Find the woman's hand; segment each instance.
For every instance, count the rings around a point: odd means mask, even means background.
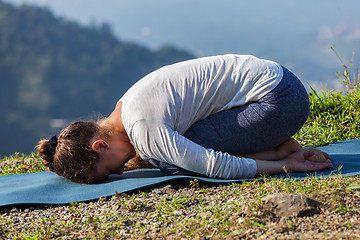
[[[330,156],[325,152],[322,152],[321,150],[314,148],[306,148],[308,149],[304,149],[306,150],[314,152],[314,155],[308,158],[308,160],[315,162],[324,162],[328,160],[330,160]]]
[[[298,152],[296,152],[290,155],[283,160],[285,169],[290,172],[301,172],[316,171],[325,169],[333,167],[333,166],[330,160],[330,156],[326,153],[314,148],[310,149],[306,149],[302,151]]]
[[[322,170],[333,167],[328,154],[321,151],[317,149],[304,149],[304,150],[293,153],[289,155],[283,159],[278,161],[256,160],[257,168],[256,176],[264,174],[269,175],[281,173],[285,171],[292,172],[305,172]]]

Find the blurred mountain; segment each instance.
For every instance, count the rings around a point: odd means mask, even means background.
[[[61,126],[81,117],[96,119],[101,115],[109,114],[118,100],[129,87],[144,75],[164,65],[192,58],[192,54],[175,48],[171,46],[164,46],[154,50],[132,43],[122,41],[115,37],[108,25],[104,24],[87,27],[81,26],[77,23],[53,15],[49,10],[31,6],[21,6],[17,7],[0,1],[0,111],[0,133],[1,137],[0,152],[2,156],[17,152],[30,153],[39,139],[54,134]]]
[[[360,63],[360,37],[358,33],[360,26],[358,10],[360,6],[360,0],[335,1],[321,0],[314,1],[308,0],[299,1],[279,0],[228,0],[224,1],[214,0],[135,0],[108,0],[104,1],[94,0],[5,0],[14,4],[33,4],[49,8],[56,14],[75,21],[85,25],[90,25],[94,23],[109,23],[115,35],[123,39],[136,42],[152,48],[160,46],[167,42],[184,49],[188,49],[197,56],[204,56],[228,53],[250,54],[277,61],[298,75],[305,85],[309,83],[319,91],[322,84],[326,84],[329,88],[338,88],[338,83],[335,72],[341,70],[341,65],[329,46],[335,45],[336,49],[345,61],[351,59],[352,51],[356,51],[354,63]]]

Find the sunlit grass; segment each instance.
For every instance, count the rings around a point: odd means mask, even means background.
[[[68,217],[50,214],[52,207],[44,209],[33,209],[37,213],[27,220],[33,223],[24,228],[18,227],[16,218],[12,219],[6,218],[0,215],[0,236],[9,239],[47,239],[60,238],[65,235],[72,239],[114,239],[121,238],[140,239],[145,238],[158,239],[164,237],[195,239],[207,237],[217,239],[227,237],[243,238],[247,239],[262,236],[272,237],[279,224],[285,224],[285,231],[283,236],[289,233],[297,233],[302,238],[307,239],[306,234],[316,226],[318,235],[313,238],[322,239],[329,233],[344,234],[358,223],[355,220],[360,214],[358,189],[352,187],[360,184],[360,176],[344,177],[337,175],[331,178],[321,179],[307,178],[303,180],[291,180],[266,178],[261,181],[254,181],[209,187],[201,184],[186,191],[179,191],[174,194],[158,194],[151,192],[141,192],[133,194],[120,194],[114,196],[107,207],[103,208],[101,204],[90,207],[90,203],[77,203],[66,207],[62,207],[61,211],[69,212]],[[278,192],[296,194],[302,194],[321,202],[320,214],[310,217],[291,217],[284,220],[268,212],[263,205],[267,203],[262,199],[267,195]],[[19,209],[19,215],[25,210]],[[176,210],[184,214],[175,214]]]
[[[352,139],[360,138],[360,91],[355,91],[351,93],[337,93],[329,91],[325,91],[320,93],[314,92],[309,94],[311,105],[309,118],[303,127],[295,137],[297,139],[305,146],[317,146],[338,141]]]
[[[42,163],[42,161],[38,154],[32,153],[31,155],[27,155],[18,153],[16,153],[11,156],[5,157],[1,159],[0,160],[0,175],[8,175],[15,174],[32,173],[39,172],[48,170],[47,169]]]
[[[252,181],[225,185],[207,186],[196,180],[189,181],[188,186],[182,187],[173,194],[159,194],[149,191],[143,191],[131,194],[116,194],[106,209],[100,203],[95,207],[89,203],[71,203],[60,210],[68,214],[54,216],[46,212],[60,207],[48,207],[44,209],[33,209],[34,213],[27,220],[32,223],[19,228],[18,215],[13,218],[6,217],[10,212],[5,210],[0,216],[0,238],[13,239],[49,239],[66,237],[68,239],[161,239],[165,238],[176,239],[253,239],[257,238],[268,239],[349,239],[360,234],[358,220],[360,212],[360,176],[342,177],[340,168],[332,177],[320,179],[310,177],[302,180],[272,178],[266,177]],[[327,91],[309,93],[311,104],[310,115],[304,126],[295,137],[304,146],[316,146],[343,140],[360,138],[360,90],[352,88],[352,91],[342,93]],[[279,193],[301,194],[321,202],[320,213],[310,217],[292,217],[284,219],[275,216],[264,209],[264,197],[270,194]],[[41,164],[41,160],[35,153],[29,156],[18,153],[0,160],[0,175],[40,172],[47,169]],[[23,209],[15,209],[21,214]]]

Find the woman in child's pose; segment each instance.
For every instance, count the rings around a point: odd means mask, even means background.
[[[307,93],[298,78],[285,68],[274,62],[257,58],[253,56],[228,54],[220,56],[206,57],[187,61],[163,67],[147,75],[130,88],[119,101],[110,116],[98,122],[77,122],[64,129],[58,137],[40,141],[37,149],[49,169],[73,181],[86,183],[90,183],[105,179],[112,173],[122,173],[126,162],[138,153],[141,159],[149,162],[170,174],[199,174],[214,178],[248,178],[263,174],[275,174],[285,172],[302,172],[326,169],[332,167],[329,155],[316,149],[304,149],[292,137],[302,126],[308,117],[309,109],[309,101]]]

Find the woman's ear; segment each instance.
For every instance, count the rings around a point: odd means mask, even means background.
[[[100,152],[102,149],[109,150],[109,146],[106,141],[102,140],[97,140],[93,142],[91,146],[93,151],[98,152]]]

